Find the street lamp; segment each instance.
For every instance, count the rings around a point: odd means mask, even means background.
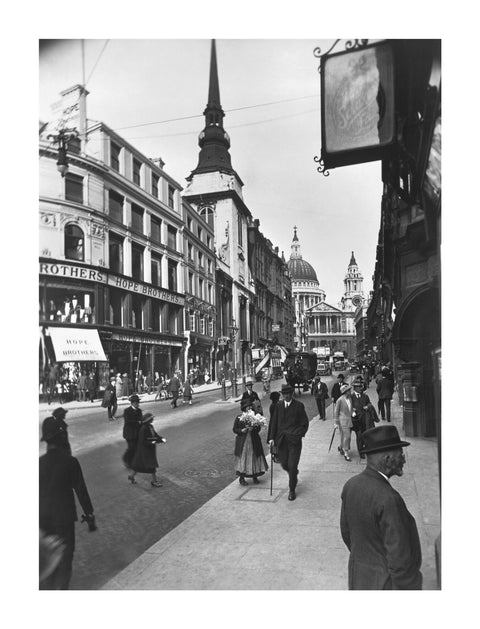
[[[61,129],[57,135],[48,134],[47,139],[52,139],[58,146],[58,151],[57,168],[63,178],[68,171],[68,159],[67,155],[68,145],[70,141],[78,136],[76,129]]]
[[[237,347],[237,334],[239,329],[236,323],[234,317],[232,320],[232,325],[228,327],[231,333],[231,338],[233,342],[233,360],[234,364],[233,369],[233,391],[236,398],[238,394],[237,391]]]

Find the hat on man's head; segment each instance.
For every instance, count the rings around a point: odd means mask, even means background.
[[[134,394],[129,397],[129,400],[131,403],[136,402],[140,402],[140,399],[138,395],[136,394]]]
[[[250,379],[246,381],[246,386],[252,385],[253,387],[253,381]]]
[[[411,443],[401,440],[397,428],[393,425],[382,425],[365,431],[362,435],[364,446],[360,451],[362,453],[371,453],[407,447]]]
[[[269,397],[269,399],[272,401],[278,401],[278,400],[280,397],[280,392],[276,391],[272,391]]]
[[[153,420],[154,419],[154,415],[152,413],[148,412],[144,414],[141,421],[143,422],[141,423],[147,423]]]
[[[340,379],[344,380],[344,374],[340,373],[337,375],[337,379],[338,379],[342,378]]]
[[[287,383],[288,384],[283,384],[281,387],[281,392],[282,394],[289,393],[294,391],[294,389],[291,385]]]
[[[358,376],[354,379],[353,384],[353,386],[363,386],[364,384],[364,380],[362,376]]]
[[[352,388],[351,387],[348,383],[345,383],[340,386],[340,393],[343,394]]]
[[[58,407],[52,412],[52,416],[58,419],[63,418],[65,417],[68,411],[62,407]]]
[[[53,416],[49,416],[43,421],[42,426],[42,435],[41,440],[47,442],[51,440],[57,436],[65,432],[63,428],[60,424],[58,419]]]

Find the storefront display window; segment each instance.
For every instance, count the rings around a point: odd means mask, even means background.
[[[41,310],[40,315],[45,320],[66,323],[95,323],[95,313],[94,294],[86,292],[75,292],[72,290],[48,287],[46,294],[46,303],[40,307]]]

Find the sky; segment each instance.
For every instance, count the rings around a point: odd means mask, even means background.
[[[230,136],[232,165],[242,180],[244,200],[253,217],[260,220],[260,229],[289,259],[294,225],[300,242],[303,258],[313,266],[328,303],[337,305],[344,291],[343,281],[353,250],[364,279],[365,296],[371,290],[380,217],[381,183],[380,162],[333,169],[327,178],[318,172],[314,157],[320,155],[320,85],[319,62],[312,52],[318,46],[326,52],[335,39],[219,39],[216,43],[221,104],[225,112],[224,127]],[[166,170],[183,188],[198,159],[198,135],[204,126],[203,112],[207,103],[211,44],[209,39],[145,39],[84,39],[84,64],[81,39],[46,40],[40,45],[39,66],[39,118],[45,122],[51,118],[51,105],[59,100],[60,92],[77,83],[85,83],[88,91],[87,119],[104,122],[148,157],[162,157]],[[344,39],[334,50],[344,50]]]

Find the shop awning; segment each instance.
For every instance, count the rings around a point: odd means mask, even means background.
[[[267,367],[270,359],[270,356],[267,352],[266,354],[262,360],[258,364],[255,368],[255,374],[258,374],[261,370],[262,368]]]
[[[57,327],[51,327],[45,332],[51,338],[57,362],[66,362],[75,361],[79,362],[98,361],[107,361],[97,329],[88,329]]]

